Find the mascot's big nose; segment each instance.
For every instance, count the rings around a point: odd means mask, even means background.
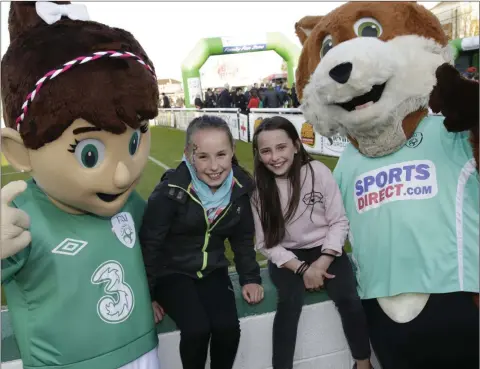
[[[345,84],[348,80],[351,74],[352,68],[352,63],[348,62],[337,65],[329,71],[329,73],[330,77],[337,82],[341,84]]]

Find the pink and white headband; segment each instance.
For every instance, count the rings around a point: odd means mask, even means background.
[[[130,52],[112,51],[99,51],[87,56],[78,57],[66,63],[61,67],[50,71],[37,81],[34,90],[28,94],[22,106],[22,112],[16,120],[16,127],[18,131],[21,123],[23,122],[31,103],[38,94],[40,90],[46,81],[51,80],[58,76],[60,74],[72,68],[73,66],[82,64],[105,57],[125,59],[128,58],[132,58],[141,64],[151,73],[156,82],[155,72],[151,66],[146,63],[138,56]]]

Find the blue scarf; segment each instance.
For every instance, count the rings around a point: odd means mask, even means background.
[[[195,168],[190,164],[184,154],[182,161],[186,163],[192,178],[192,185],[203,206],[206,211],[209,222],[211,223],[215,220],[216,216],[222,212],[225,207],[229,204],[232,192],[233,178],[233,170],[231,170],[228,176],[219,188],[214,193],[207,184],[200,180],[197,176]]]

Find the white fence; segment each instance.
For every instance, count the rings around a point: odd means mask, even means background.
[[[281,115],[285,115],[296,127],[305,148],[309,153],[339,157],[343,151],[348,141],[346,137],[336,136],[330,139],[322,136],[316,132],[311,124],[305,121],[303,115],[299,109],[251,109],[249,114],[242,114],[238,108],[213,109],[177,108],[170,109],[159,109],[159,114],[154,120],[155,125],[167,126],[181,130],[186,130],[189,122],[195,118],[205,114],[220,116],[227,122],[231,130],[234,139],[250,143],[255,130],[264,118]]]

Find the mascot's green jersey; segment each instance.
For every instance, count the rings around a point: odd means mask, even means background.
[[[379,158],[369,158],[362,155],[351,144],[346,147],[334,171],[334,175],[339,185],[351,227],[349,236],[357,269],[358,288],[360,297],[364,299],[392,296],[403,293],[446,293],[458,291],[479,292],[479,179],[467,133],[450,133],[444,128],[442,116],[428,116],[422,120],[412,138],[398,152]]]
[[[32,243],[19,253],[2,261],[2,279],[24,368],[61,369],[116,369],[136,359],[154,348],[158,344],[142,255],[137,234],[143,214],[144,202],[136,192],[132,193],[123,209],[113,217],[103,218],[91,215],[74,215],[66,213],[53,205],[43,192],[33,181],[29,179],[27,190],[14,200],[14,205],[28,213],[31,219]]]

